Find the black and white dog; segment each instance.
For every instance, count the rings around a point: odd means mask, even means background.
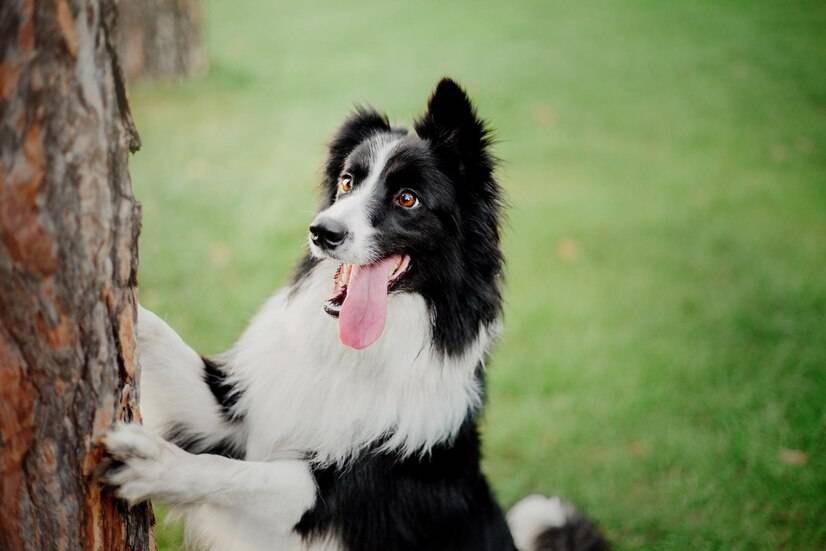
[[[293,283],[270,298],[234,347],[214,360],[203,359],[151,311],[139,310],[138,335],[144,425],[119,425],[106,436],[107,451],[118,463],[103,476],[130,503],[152,498],[184,513],[189,547],[210,550],[487,551],[558,549],[603,549],[605,544],[583,516],[557,498],[528,497],[504,517],[480,469],[480,444],[476,426],[483,404],[485,360],[499,327],[503,260],[499,245],[500,189],[494,177],[489,134],[463,90],[448,78],[439,83],[425,112],[410,131],[389,125],[387,118],[371,110],[356,110],[333,138],[324,171],[322,207],[310,226],[309,253],[301,262]]]

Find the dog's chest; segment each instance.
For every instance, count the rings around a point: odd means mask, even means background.
[[[282,292],[266,305],[232,353],[232,363],[246,388],[241,405],[246,410],[249,429],[247,459],[260,460],[294,454],[311,454],[323,461],[340,461],[379,439],[386,439],[386,447],[410,452],[429,447],[453,435],[470,410],[478,405],[480,392],[476,369],[488,345],[487,332],[481,329],[478,342],[461,357],[447,357],[433,350],[430,335],[430,314],[420,295],[406,294],[393,295],[389,298],[387,322],[383,335],[374,345],[361,352],[342,346],[337,337],[337,322],[321,310],[332,279],[332,269],[316,269],[292,297]]]

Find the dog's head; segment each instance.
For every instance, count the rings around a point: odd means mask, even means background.
[[[342,343],[357,349],[367,347],[380,337],[385,323],[388,294],[410,292],[422,294],[432,311],[435,343],[447,352],[458,352],[478,333],[480,324],[492,322],[500,311],[498,281],[501,270],[498,224],[499,212],[499,190],[493,176],[494,160],[488,151],[490,136],[464,91],[452,79],[441,80],[429,101],[426,113],[415,122],[413,131],[391,127],[386,117],[372,110],[358,109],[341,127],[331,143],[325,168],[322,208],[310,225],[310,251],[315,258],[330,258],[340,262],[332,296],[323,307],[328,314],[338,317]]]

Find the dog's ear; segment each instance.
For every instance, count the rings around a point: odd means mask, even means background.
[[[481,184],[491,176],[494,160],[488,151],[491,141],[491,137],[485,123],[477,115],[474,107],[464,90],[453,79],[443,78],[438,84],[429,101],[426,113],[415,122],[415,130],[419,137],[429,142],[444,168],[452,177]]]
[[[391,128],[387,117],[370,108],[364,107],[357,107],[353,113],[338,130],[329,144],[328,149],[328,156],[325,166],[322,190],[324,205],[330,205],[335,198],[337,187],[337,181],[343,168],[344,162],[351,151],[363,141],[378,132],[389,131]]]

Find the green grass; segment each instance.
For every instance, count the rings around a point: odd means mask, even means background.
[[[130,95],[145,147],[132,161],[133,186],[144,207],[140,278],[140,300],[169,319],[187,340],[207,354],[227,348],[268,293],[285,281],[302,247],[327,138],[354,102],[371,102],[402,123],[421,111],[430,88],[445,73],[462,80],[497,131],[502,183],[511,204],[505,238],[508,272],[506,330],[491,362],[489,405],[484,426],[486,468],[503,503],[509,504],[529,492],[559,493],[580,504],[599,520],[619,549],[826,549],[826,63],[826,4],[717,1],[687,2],[369,2],[343,9],[340,4],[210,1],[205,9],[211,70],[207,77],[176,86],[141,84]],[[179,527],[158,528],[162,551],[179,548]]]

